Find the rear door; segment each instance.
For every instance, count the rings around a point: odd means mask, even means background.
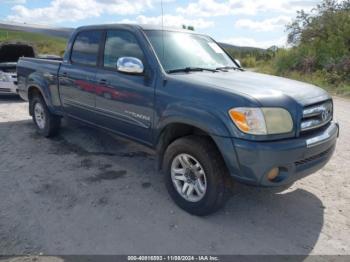
[[[61,67],[59,73],[59,79],[60,97],[66,113],[67,113],[71,116],[84,120],[93,121],[95,105],[96,73],[96,69],[98,62],[99,49],[103,31],[95,30],[90,30],[88,31],[80,31],[77,35],[72,46],[71,55],[68,61],[64,62]]]
[[[118,132],[128,137],[147,143],[151,142],[151,128],[153,117],[154,89],[154,85],[150,75],[143,74],[139,75],[123,73],[117,71],[117,60],[121,57],[134,57],[139,59],[143,62],[146,72],[149,68],[142,47],[133,33],[127,30],[114,29],[112,30],[107,30],[105,34],[105,43],[103,47],[101,61],[101,66],[97,74],[98,87],[96,89],[96,111],[101,125]]]

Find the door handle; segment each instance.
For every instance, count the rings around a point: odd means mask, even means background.
[[[68,77],[68,73],[67,72],[63,72],[62,75],[62,77]]]
[[[107,80],[103,79],[100,79],[99,82],[100,85],[107,85]]]

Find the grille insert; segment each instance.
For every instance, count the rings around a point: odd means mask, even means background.
[[[325,125],[331,121],[333,117],[333,106],[332,101],[325,101],[325,102],[305,107],[303,111],[303,117],[301,123],[301,130],[302,132],[316,129],[321,127]]]
[[[310,158],[305,158],[305,159],[294,162],[297,167],[308,163],[312,161],[314,161],[321,158],[326,156],[327,155],[331,152],[333,151],[334,147],[332,147],[328,149],[327,150],[322,152],[319,154],[309,157]]]

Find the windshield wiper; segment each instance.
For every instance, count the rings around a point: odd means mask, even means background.
[[[186,67],[184,68],[172,69],[167,71],[167,73],[171,73],[184,72],[199,72],[203,71],[218,72],[218,70],[216,69],[207,68],[197,67]]]
[[[221,67],[217,67],[216,70],[230,70],[230,69],[242,71],[244,70],[241,68],[230,66],[225,66]]]

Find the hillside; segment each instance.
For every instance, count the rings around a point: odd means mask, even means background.
[[[40,25],[24,24],[18,23],[14,23],[8,24],[10,23],[2,22],[0,20],[0,28],[3,29],[13,31],[20,31],[24,32],[35,33],[56,37],[68,38],[74,29],[75,28],[67,28],[53,27]]]
[[[263,53],[267,50],[265,49],[253,47],[238,46],[230,44],[224,43],[219,43],[219,44],[223,49],[227,50],[231,50],[237,52],[243,53],[247,53],[258,52]]]
[[[56,41],[58,38],[61,43],[64,39],[68,39],[74,28],[62,28],[45,26],[37,25],[26,24],[14,23],[9,24],[4,22],[0,22],[0,41],[3,41],[4,33],[3,31],[11,32],[10,37],[18,38],[23,39],[21,38],[29,39],[29,41],[36,40],[42,42],[46,40],[52,40]],[[236,57],[241,58],[247,54],[258,53],[263,54],[266,50],[264,49],[251,47],[237,46],[225,43],[220,43],[218,44],[228,52]],[[53,50],[52,54],[60,54],[62,46],[58,46],[57,50]],[[39,53],[46,53],[47,49],[44,48],[43,51],[39,50]]]
[[[67,39],[62,37],[50,36],[46,34],[27,32],[20,31],[14,30],[10,30],[0,27],[0,42],[24,42],[33,45],[35,49],[38,54],[53,54],[62,56],[64,52],[66,45]]]

